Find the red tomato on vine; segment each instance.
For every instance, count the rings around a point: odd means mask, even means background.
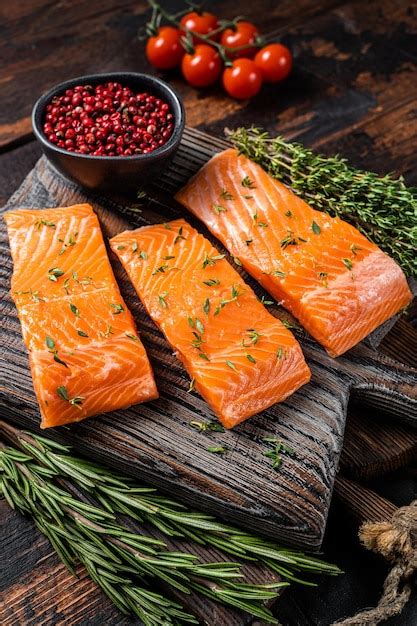
[[[146,45],[146,55],[149,61],[155,68],[164,70],[171,69],[180,64],[185,52],[181,42],[182,32],[176,28],[169,26],[164,26],[159,29],[157,34],[149,38]]]
[[[247,21],[239,21],[234,28],[227,28],[222,32],[220,43],[227,48],[232,49],[226,51],[228,56],[231,58],[253,57],[256,52],[256,47],[249,44],[254,44],[256,39],[259,35],[259,32],[255,25]]]
[[[201,12],[193,11],[188,13],[181,18],[180,24],[184,33],[188,30],[204,35],[208,35],[219,27],[218,19],[214,14],[207,12]],[[203,43],[202,39],[197,37],[193,37],[194,43]],[[213,36],[215,40],[219,38],[219,33]]]
[[[241,58],[233,61],[232,66],[225,69],[223,75],[223,85],[227,93],[234,98],[239,99],[246,99],[255,96],[259,91],[262,85],[262,76],[261,72],[252,59]]]
[[[260,70],[264,81],[269,82],[277,82],[286,78],[291,71],[292,67],[292,55],[289,49],[285,46],[279,43],[274,43],[266,46],[258,51],[254,59],[255,63]]]
[[[185,54],[182,61],[182,73],[189,84],[195,87],[204,87],[212,85],[216,81],[220,75],[222,67],[222,62],[218,53],[214,48],[206,44],[199,44],[195,46],[194,52]]]

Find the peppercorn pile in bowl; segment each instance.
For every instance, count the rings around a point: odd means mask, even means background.
[[[166,82],[152,76],[127,72],[84,76],[61,83],[40,98],[34,106],[32,120],[34,132],[45,154],[55,168],[68,177],[85,187],[96,190],[123,193],[135,193],[144,181],[159,176],[179,146],[185,122],[184,108],[178,95]]]

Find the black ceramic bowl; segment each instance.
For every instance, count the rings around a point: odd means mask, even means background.
[[[61,83],[40,97],[34,106],[32,114],[32,122],[34,133],[41,145],[44,153],[58,171],[83,186],[98,191],[132,195],[146,182],[149,182],[152,178],[159,177],[179,146],[185,123],[185,112],[180,98],[168,84],[156,77],[144,74],[125,72],[87,75],[75,78]],[[109,81],[118,82],[129,87],[136,92],[148,92],[159,97],[170,105],[174,118],[174,130],[167,143],[150,153],[130,156],[97,156],[74,153],[58,147],[47,140],[43,132],[43,125],[46,105],[56,96],[77,85],[95,85]]]

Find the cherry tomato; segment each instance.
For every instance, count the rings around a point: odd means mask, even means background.
[[[228,28],[223,31],[220,43],[224,46],[232,49],[237,48],[236,52],[231,51],[227,51],[227,53],[230,58],[253,57],[256,52],[256,47],[250,46],[246,48],[240,48],[249,44],[253,44],[259,33],[255,25],[247,21],[239,21],[235,28]]]
[[[252,60],[245,58],[241,58],[233,61],[232,66],[225,69],[223,73],[223,85],[227,93],[231,96],[237,99],[244,99],[253,97],[258,93],[262,85],[262,73]]]
[[[285,46],[279,43],[275,43],[266,46],[258,51],[254,59],[255,63],[260,70],[264,81],[269,82],[277,82],[286,78],[292,69],[292,55],[289,49]]]
[[[214,48],[206,44],[199,44],[195,46],[194,53],[186,53],[182,61],[182,73],[189,84],[195,87],[205,87],[211,85],[217,80],[220,75],[222,67],[222,62],[218,53]]]
[[[147,42],[146,47],[146,55],[149,61],[155,68],[164,70],[171,69],[180,64],[185,52],[180,40],[182,35],[181,31],[171,26],[166,26],[159,28],[157,35],[150,37]]]
[[[196,11],[188,13],[182,17],[180,23],[184,32],[188,30],[204,35],[209,35],[212,31],[217,29],[219,25],[217,17],[213,14],[208,12],[204,12],[200,13]],[[202,39],[197,37],[193,37],[194,43],[202,43]],[[215,41],[219,38],[220,34],[218,33],[212,37]]]

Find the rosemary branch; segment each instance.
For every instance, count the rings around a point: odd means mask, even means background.
[[[339,568],[295,551],[284,549],[268,541],[219,522],[210,516],[190,511],[176,502],[159,495],[152,489],[136,485],[131,479],[119,476],[99,465],[70,455],[69,448],[48,439],[20,431],[0,421],[0,431],[19,448],[0,446],[0,491],[12,507],[32,516],[40,530],[46,535],[65,564],[72,572],[77,561],[83,564],[91,577],[123,612],[136,614],[148,626],[160,624],[162,615],[168,624],[193,623],[194,618],[175,602],[149,589],[148,582],[158,579],[167,585],[186,593],[194,591],[221,603],[239,608],[271,623],[275,620],[263,603],[276,597],[278,589],[288,584],[284,582],[268,585],[253,585],[240,582],[240,566],[236,563],[202,563],[190,553],[167,552],[165,542],[129,530],[117,520],[120,513],[140,523],[150,523],[167,536],[190,538],[199,543],[212,545],[241,558],[262,561],[287,580],[298,580],[295,573],[299,570],[337,575]]]
[[[394,258],[408,276],[417,276],[417,189],[406,187],[403,178],[395,178],[390,175],[380,177],[375,173],[359,170],[349,166],[346,160],[338,156],[324,157],[297,143],[289,143],[279,136],[273,137],[257,128],[242,128],[226,132],[227,136],[241,153],[260,165],[274,177],[287,184],[314,208],[345,219],[388,254]]]

